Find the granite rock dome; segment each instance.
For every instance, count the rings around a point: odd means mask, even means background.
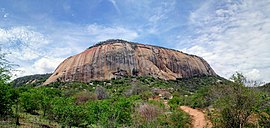
[[[216,76],[216,74],[207,62],[202,58],[194,55],[190,55],[176,50],[155,46],[136,43],[126,41],[117,39],[115,40],[109,40],[101,42],[76,55],[70,57],[66,59],[59,65],[51,76],[47,80],[44,84],[47,84],[58,81],[63,82],[77,81],[84,82],[88,82],[92,80],[107,80],[120,77],[127,76],[151,76],[162,79],[167,80],[174,80],[177,78],[187,78],[196,76],[200,76],[211,75]]]

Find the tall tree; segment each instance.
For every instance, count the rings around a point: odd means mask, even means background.
[[[0,117],[5,117],[12,114],[12,104],[13,106],[15,102],[18,97],[18,96],[15,90],[11,87],[9,83],[10,77],[10,70],[11,64],[5,59],[5,55],[7,54],[1,53],[0,54]]]

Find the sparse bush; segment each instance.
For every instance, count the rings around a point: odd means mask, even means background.
[[[132,84],[131,88],[126,91],[125,94],[126,96],[137,95],[141,94],[142,92],[149,91],[150,90],[148,86],[147,88],[147,86],[136,83],[137,84]]]
[[[145,121],[150,122],[156,119],[160,113],[158,108],[156,106],[149,104],[143,104],[139,106],[137,110],[141,116]]]
[[[266,128],[270,128],[270,115],[264,112],[262,113],[260,113],[259,125]]]
[[[95,90],[95,93],[97,97],[98,100],[99,98],[99,100],[108,98],[107,90],[103,87],[101,86],[97,86]]]
[[[82,91],[76,94],[75,95],[75,100],[76,98],[75,103],[77,104],[81,104],[86,102],[90,100],[96,100],[97,98],[96,94],[94,93],[88,92],[90,91],[84,90],[86,91]]]
[[[163,95],[164,99],[167,100],[171,98],[172,96],[173,95],[169,92],[165,92]]]
[[[160,126],[167,127],[184,128],[188,128],[190,127],[190,123],[191,121],[189,117],[189,115],[188,115],[184,112],[180,110],[174,110],[170,113],[161,115],[158,119],[158,122]]]
[[[141,93],[140,96],[142,100],[147,100],[154,95],[153,94],[151,91],[145,91]]]

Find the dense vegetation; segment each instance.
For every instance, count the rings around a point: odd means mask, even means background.
[[[223,84],[225,83],[221,83],[213,86],[206,86],[198,89],[195,93],[191,95],[180,96],[176,96],[168,103],[174,104],[191,106],[195,108],[201,108],[207,110],[208,116],[211,120],[214,127],[221,128],[219,127],[232,128],[255,127],[270,127],[270,99],[269,92],[264,90],[260,89],[262,87],[245,87],[243,83],[245,83],[246,79],[241,73],[237,73],[230,78],[234,82]]]
[[[61,83],[57,82],[46,86],[38,86],[44,78],[38,76],[40,81],[34,82],[27,84],[30,77],[26,77],[18,80],[25,81],[16,83],[26,83],[22,85],[17,84],[15,89],[9,81],[9,71],[4,67],[0,67],[0,127],[14,127],[18,126],[27,127],[148,127],[190,127],[190,117],[178,108],[181,104],[205,110],[209,119],[212,121],[213,127],[235,128],[252,127],[270,127],[270,100],[269,91],[260,88],[268,88],[268,85],[258,88],[244,87],[246,79],[241,73],[237,73],[231,77],[232,82],[220,77],[213,77],[209,76],[197,77],[167,81],[150,77],[129,77],[104,81],[93,81],[89,83],[81,83],[77,82]]]

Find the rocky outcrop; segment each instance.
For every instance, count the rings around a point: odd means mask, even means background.
[[[171,49],[164,48],[156,46],[140,44],[136,43],[129,42],[122,40],[106,40],[108,41],[101,42],[89,48],[83,52],[79,54],[70,57],[65,60],[59,65],[55,71],[44,84],[48,84],[52,82],[59,81],[64,82],[73,81],[88,82],[92,80],[108,80],[108,79],[126,76],[151,76],[167,80],[173,80],[177,78],[186,78],[195,76],[212,75],[216,75],[213,70],[205,60],[200,57],[193,55],[189,55],[185,53]]]

